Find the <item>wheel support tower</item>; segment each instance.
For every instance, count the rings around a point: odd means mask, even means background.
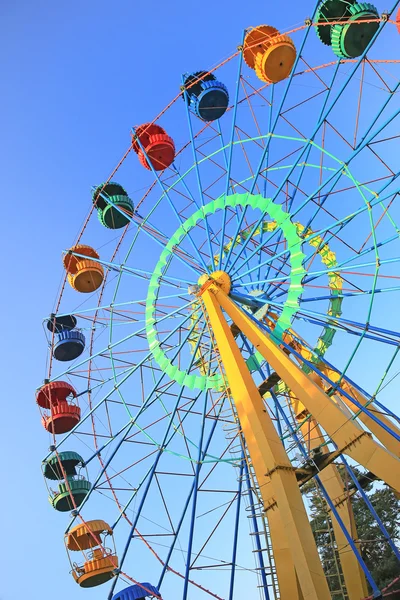
[[[258,482],[270,530],[281,600],[330,600],[330,594],[301,494],[295,472],[273,423],[266,410],[263,399],[249,371],[229,325],[223,314],[223,309],[233,322],[268,362],[289,388],[295,413],[299,415],[305,411],[311,414],[316,427],[310,440],[311,447],[320,445],[322,437],[320,425],[336,445],[340,452],[349,456],[396,490],[400,492],[400,460],[376,440],[352,418],[353,414],[338,395],[331,397],[284,352],[269,335],[264,331],[241,309],[229,298],[230,280],[226,273],[218,272],[200,280],[198,294],[215,339],[252,463]],[[337,542],[350,599],[366,597],[365,577],[353,553],[345,553],[346,538],[339,524],[333,519]],[[338,511],[339,516],[349,532],[354,534],[354,522],[350,502],[337,503],[338,497],[343,494],[343,485],[336,467],[329,463],[321,473],[321,479]],[[374,432],[382,441],[382,432]]]

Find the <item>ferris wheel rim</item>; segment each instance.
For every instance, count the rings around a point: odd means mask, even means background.
[[[107,283],[107,277],[108,273],[106,273],[106,276],[100,289],[100,292],[97,310],[95,313],[96,317],[95,318],[96,320],[98,311],[101,307],[101,302],[104,290]],[[175,102],[180,96],[180,93],[160,114],[153,122],[156,122],[161,115],[165,113],[169,106]],[[123,160],[119,164],[110,177],[108,181],[111,179],[129,153],[131,148],[125,153]],[[60,305],[61,299],[63,294],[63,290],[62,288],[59,298],[57,302],[57,309]],[[127,232],[127,228],[125,228],[123,232],[119,243],[121,243],[125,236]],[[93,339],[94,331],[91,335],[90,349],[93,349],[93,345],[94,337]],[[213,69],[210,73],[213,72],[226,62],[225,61]],[[79,240],[85,229],[86,225],[85,224],[78,239]],[[379,18],[372,21],[376,22],[376,21],[380,22],[384,19]],[[310,25],[305,25],[299,29],[304,29]],[[237,56],[238,52],[231,56],[231,58]],[[50,364],[49,375],[49,379],[51,372],[51,366]],[[90,369],[89,371],[88,378],[90,382]],[[96,435],[94,433],[95,443],[97,443],[96,439]],[[356,62],[353,60],[349,60],[346,62]],[[325,66],[331,66],[329,65],[323,65],[321,68]],[[287,32],[290,33],[296,30],[294,30]],[[90,354],[92,354],[92,350],[90,350]],[[110,489],[112,489],[112,485],[110,485]],[[91,361],[91,356],[88,360]],[[392,61],[395,62],[400,62],[400,61]],[[372,59],[371,62],[375,62]],[[205,160],[209,157],[207,157],[203,160]],[[93,206],[91,211],[93,211]],[[65,280],[64,283],[65,286]]]

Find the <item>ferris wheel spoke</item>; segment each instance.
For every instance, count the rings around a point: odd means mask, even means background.
[[[376,341],[385,343],[398,346],[400,336],[400,332],[379,327],[368,322],[364,323],[336,316],[333,317],[328,314],[321,313],[317,311],[313,311],[300,308],[295,315],[295,319],[305,320],[317,325],[328,326],[338,330],[344,330],[348,333],[360,336],[367,337]],[[283,310],[284,304],[272,301],[268,301],[268,304],[279,310]],[[262,306],[262,301],[249,296],[253,307],[257,305]],[[309,317],[315,317],[314,320]],[[371,335],[373,333],[378,335]],[[367,331],[372,333],[366,333]]]
[[[271,85],[270,102],[269,120],[268,127],[268,131],[271,131],[272,125],[272,110],[274,102],[274,93],[275,87]],[[268,196],[267,195],[267,176],[269,164],[270,154],[271,153],[267,152],[265,162],[265,170],[266,172],[264,184],[264,197]],[[257,278],[261,280],[261,273],[262,251],[259,252],[258,263]],[[272,250],[272,254],[275,254],[278,246],[282,238],[283,233],[284,232],[280,231],[275,246]],[[264,243],[264,233],[261,227],[260,244],[261,249]]]
[[[183,221],[171,198],[169,193],[156,173],[153,168],[153,171],[166,198],[170,206],[180,225],[182,225]],[[205,262],[203,257],[199,251],[197,246],[193,240],[192,236],[191,236],[190,232],[187,232],[187,236],[196,255],[200,263],[203,267],[207,273],[207,266]]]
[[[134,305],[138,304],[143,306],[146,302],[146,298],[138,300],[134,300],[118,303],[113,302],[109,304],[104,305],[100,304],[94,307],[88,309],[80,310],[75,315],[77,318],[81,317],[88,320],[89,322],[93,322],[93,318],[85,316],[88,313],[95,313],[103,310],[107,312],[111,312],[119,309],[122,307]],[[178,298],[184,300],[182,291],[181,293],[175,294],[171,294],[159,296],[159,300],[169,300]],[[59,317],[70,316],[70,313],[59,313],[54,317]]]
[[[192,320],[192,324],[190,328],[187,332],[183,339],[179,341],[179,343],[168,349],[175,351],[173,355],[172,360],[176,358],[179,354],[181,350],[184,345],[188,340],[193,333],[201,317],[199,317],[193,320],[191,315],[187,316],[183,322],[176,327],[164,338],[160,344],[164,343],[170,338],[181,328],[183,324],[189,320]],[[158,396],[157,389],[161,382],[164,378],[166,374],[165,372],[161,372],[161,374],[155,384],[135,419],[136,420],[138,416],[142,414],[142,412],[154,403]],[[156,396],[151,402],[150,400],[154,393]],[[194,354],[191,360],[191,365],[194,360]],[[197,343],[200,344],[200,337]]]
[[[179,288],[179,283],[183,283],[187,285],[191,285],[192,281],[180,278],[167,275],[167,276],[162,275],[162,283],[170,287]],[[144,271],[146,270],[136,268],[122,267],[121,270],[126,272],[130,275],[142,278],[144,275],[147,280],[153,275],[150,271]],[[198,277],[200,271],[193,270]],[[117,270],[119,270],[117,266]]]
[[[175,536],[169,550],[159,579],[158,586],[160,587],[164,579],[166,573],[168,569],[172,554],[179,534],[185,519],[186,515],[188,509],[194,493],[197,493],[195,487],[195,482],[194,480],[186,498],[181,516],[175,528]],[[203,452],[198,463],[198,469],[200,474],[201,468],[216,430],[218,419],[215,419],[212,424],[208,437],[204,444]],[[220,415],[222,411],[223,403],[221,403],[219,410]],[[190,556],[188,553],[188,560],[190,563]]]
[[[260,251],[262,247],[260,243],[258,243],[247,259],[243,260],[241,264],[233,271],[229,271],[233,281],[235,280],[234,275],[238,274],[241,269]],[[258,267],[259,268],[269,265],[277,258],[279,258],[288,254],[287,250],[274,255],[269,260],[261,262]],[[305,204],[315,196],[325,184],[319,186],[318,190],[309,195],[307,199],[296,212],[291,215],[291,220],[293,217],[299,210],[305,206]],[[264,245],[270,242],[277,233],[277,229],[264,241]],[[312,240],[312,239],[326,230],[319,230],[318,232],[308,237],[308,241]],[[251,236],[253,235],[259,226],[259,222],[257,222],[252,231]],[[251,269],[247,269],[242,275],[244,275],[254,271],[255,267]],[[248,240],[245,240],[244,245],[248,243]],[[337,221],[337,225],[343,221]],[[329,228],[325,229],[329,231]],[[337,175],[339,171],[335,174]],[[334,225],[329,226],[333,227]]]
[[[309,242],[327,232],[336,227],[344,227],[348,222],[353,220],[357,216],[370,210],[374,206],[386,200],[386,197],[383,198],[376,198],[368,203],[367,205],[362,206],[351,214],[339,219],[334,223],[329,224],[328,226],[320,229],[307,237],[307,241]],[[276,259],[286,255],[288,251],[284,250],[269,259],[262,262],[262,266],[268,265]],[[255,266],[241,273],[242,276],[248,273],[255,271]],[[242,268],[247,261],[244,261],[237,270],[237,272]],[[232,281],[235,282],[238,278],[233,277],[232,273]],[[265,283],[269,283],[269,281],[264,281]]]
[[[252,227],[250,233],[241,245],[233,260],[229,266],[235,245],[232,241],[227,255],[224,268],[228,274],[232,275],[238,271],[242,265],[247,264],[262,248],[262,246],[272,239],[277,233],[277,228],[270,235],[266,241],[261,237],[262,242],[256,244],[256,248],[248,256],[246,248],[248,244],[259,231],[262,231],[262,223],[265,217],[265,212],[262,212],[261,216]],[[247,204],[242,212],[242,216],[238,222],[237,228],[231,240],[237,240],[243,227],[243,222],[245,218],[247,209]],[[232,272],[234,265],[239,261],[243,254],[245,256],[244,260],[236,270]],[[250,193],[254,191],[253,184]],[[245,273],[245,275],[249,275],[250,271]]]
[[[397,234],[387,239],[377,243],[375,248],[375,245],[356,253],[348,259],[338,264],[338,269],[348,267],[350,263],[354,260],[358,259],[372,252],[376,252],[376,248],[380,248],[394,241],[398,241],[398,234]],[[313,281],[319,277],[325,275],[326,271],[318,273],[320,274],[313,276],[309,274],[304,278],[303,283],[305,285]],[[280,293],[274,293],[271,297],[275,299],[285,294],[285,291],[278,292]],[[305,264],[314,258],[315,252],[305,258]],[[335,236],[333,233],[330,238],[324,243],[329,243]],[[275,286],[275,292],[276,292],[281,288],[282,284]],[[334,273],[336,269],[336,266],[331,269]],[[271,289],[274,284],[273,282],[269,284]],[[372,267],[374,263],[370,263]],[[377,264],[375,260],[375,265]]]
[[[94,391],[108,383],[114,380],[114,375],[107,379],[103,379],[97,383],[93,384],[93,382],[90,383],[90,388],[83,390],[77,394],[77,398],[86,394],[90,391],[90,393]],[[121,377],[130,371],[132,365],[124,370],[119,372],[117,376]],[[71,377],[77,375],[73,370],[67,373],[70,378]],[[86,375],[82,377],[86,380]]]
[[[214,263],[217,258],[218,262],[219,268],[224,268],[226,271],[226,267],[229,263],[229,258],[237,235],[232,237],[230,241],[231,247],[228,253],[228,256],[225,256],[225,260],[223,266],[220,261],[221,257],[221,245],[223,250],[223,254],[226,255],[224,243],[224,237],[226,236],[221,233],[221,241],[220,245],[219,256],[214,258]],[[221,146],[223,153],[226,171],[228,175],[229,169],[229,159],[232,162],[231,152],[227,158],[226,152],[226,148],[228,148],[224,144],[221,127],[220,123],[218,121],[218,125],[220,136],[221,142]],[[245,211],[242,210],[242,216],[239,216],[240,212],[238,206],[235,209],[236,220],[238,224],[237,226],[237,230],[240,230],[242,224],[245,217]],[[223,224],[226,230],[227,223],[225,214],[223,218]],[[231,140],[231,145],[228,147],[233,150],[233,137]],[[232,118],[236,121],[236,115]],[[233,191],[233,186],[231,186],[231,187]],[[251,276],[249,279],[251,280]],[[246,257],[246,250],[245,255]],[[229,178],[228,181],[229,184]],[[221,230],[222,233],[222,227]]]
[[[268,125],[268,131],[271,131],[272,127],[272,120],[274,100],[274,94],[275,86],[271,86],[270,97],[270,105]],[[268,181],[267,177],[270,157],[270,153],[267,151],[265,159],[265,174],[264,187],[263,191],[264,197],[267,197],[267,185]],[[261,279],[261,270],[262,252],[260,251],[258,259],[258,267],[256,278]],[[262,249],[264,242],[264,235],[263,228],[261,228],[260,239],[260,245]],[[281,238],[282,234],[280,231],[278,238],[278,244]],[[272,252],[272,253],[276,253],[276,247]],[[247,256],[244,257],[247,258]]]
[[[396,235],[394,235],[381,242],[377,243],[376,247],[380,247],[397,239],[398,239],[397,227],[393,220],[390,218],[390,222],[396,231]],[[387,213],[386,209],[383,204],[383,200],[389,200],[389,205],[393,199],[393,194],[391,194],[382,199],[380,203],[375,202],[374,206],[379,204],[383,210],[383,215]],[[367,254],[375,249],[375,244],[366,249],[362,249],[357,252],[357,257],[363,256]],[[331,236],[325,240],[326,244],[333,240],[338,234],[331,233],[328,229],[324,231]],[[339,233],[347,225],[354,219],[346,219],[346,221],[341,223],[340,226]],[[400,171],[396,176],[392,178],[392,182],[400,175]],[[379,197],[384,190],[384,188],[377,193]],[[372,236],[372,232],[370,232],[367,239]],[[307,257],[306,260],[307,261],[312,257]],[[374,227],[371,228],[373,231]]]
[[[324,241],[325,244],[330,244],[328,243],[337,237],[338,233],[342,231],[345,226],[351,223],[352,219],[349,219],[342,223],[340,228],[336,234],[326,231],[327,237]],[[380,247],[398,238],[397,227],[393,220],[389,215],[389,219],[392,225],[395,229],[397,235],[391,237],[384,241],[377,244],[377,247]],[[375,244],[367,249],[355,251],[356,256],[359,257],[369,253],[370,252],[375,250]],[[306,263],[313,259],[315,252],[314,253],[306,257],[305,262]],[[383,215],[387,213],[387,209],[383,206],[382,202],[381,205],[383,209],[382,215],[378,221],[377,225],[378,224]],[[385,185],[377,194],[379,197],[387,186]],[[311,219],[305,227],[306,231],[311,223]],[[391,182],[395,180],[396,176],[391,178]],[[367,238],[367,239],[372,235],[372,231]],[[373,232],[374,227],[371,227]],[[394,200],[392,199],[389,204]]]
[[[197,182],[198,192],[200,199],[201,205],[204,206],[204,197],[199,166],[199,161],[197,155],[195,140],[193,133],[193,129],[189,107],[187,91],[185,87],[184,94],[185,106],[189,132],[191,145],[196,177]],[[211,259],[213,255],[211,240],[211,232],[207,217],[206,215],[205,220],[205,225],[207,237],[207,240],[210,258]],[[181,180],[184,181],[184,177],[180,177]],[[206,272],[208,271],[206,268]]]
[[[309,33],[309,29],[306,29],[298,52],[294,62],[293,67],[287,79],[287,82],[274,118],[272,124],[269,129],[268,136],[263,152],[263,154],[256,173],[251,193],[253,193],[258,176],[262,169],[262,166],[268,153],[272,135],[275,131],[290,89],[292,84],[294,75],[298,66],[299,61],[306,43]],[[314,5],[313,16],[316,12],[318,7],[318,2]],[[272,105],[271,110],[272,112]]]
[[[134,276],[141,277],[145,276],[148,278],[152,276],[152,272],[150,271],[139,268],[130,268],[123,264],[118,264],[114,262],[108,262],[100,259],[96,259],[92,258],[93,262],[96,262],[104,266],[110,270],[118,273],[125,272],[129,274]],[[197,275],[204,271],[198,267],[196,269],[191,263],[184,263],[186,267],[187,267],[194,271]],[[173,277],[167,277],[173,282],[180,282],[187,283],[189,286],[192,282],[191,281]],[[85,256],[75,252],[71,252],[69,253],[79,258],[85,258]],[[164,282],[169,285],[173,287],[177,287],[176,283]]]
[[[339,73],[340,65],[340,59],[337,63],[327,90],[325,96],[320,112],[317,118],[318,125],[311,138],[313,140],[326,119],[325,112],[326,107],[330,98],[331,93],[334,88],[334,84]],[[311,152],[313,148],[312,144],[309,144],[304,147],[302,154],[304,153],[304,158],[302,155],[303,162],[296,182],[294,186],[293,193],[288,206],[288,211],[290,211],[293,204],[302,179],[306,170],[306,165],[310,156]],[[288,180],[294,171],[293,167],[287,176]]]
[[[342,162],[340,160],[342,166],[337,169],[330,177],[317,188],[313,194],[315,196],[329,183],[330,183],[340,174],[344,164],[346,173],[352,178],[351,172],[349,170],[349,165],[368,144],[372,142],[400,113],[400,109],[397,109],[387,120],[384,124],[380,125],[376,131],[368,136],[364,135],[358,146],[352,150],[346,161]],[[308,203],[312,196],[310,196],[291,214],[294,216],[303,209],[306,204]],[[391,98],[391,96],[385,104],[385,108]],[[368,132],[369,133],[373,126],[372,124]],[[382,189],[386,189],[387,183]],[[328,194],[333,190],[332,186]],[[383,107],[381,111],[383,111]]]
[[[388,345],[397,346],[398,340],[394,339],[390,339],[386,337],[380,337],[365,332],[369,329],[363,329],[359,331],[355,329],[351,329],[349,325],[345,322],[342,326],[340,323],[335,323],[331,320],[322,318],[322,316],[315,316],[318,318],[314,320],[305,316],[300,312],[296,317],[296,319],[303,320],[308,322],[319,326],[323,325],[327,325],[332,328],[338,331],[344,331],[349,334],[361,338],[361,342],[365,338],[374,341],[387,344]],[[399,332],[392,332],[397,336]],[[358,350],[357,345],[355,350]]]
[[[398,287],[394,287],[371,289],[361,289],[360,291],[352,292],[342,292],[334,295],[335,298],[356,297],[358,296],[374,294],[390,292],[396,292],[400,291],[400,286],[396,286]],[[324,296],[318,296],[311,298],[300,298],[300,304],[306,303],[313,302],[323,301],[332,299],[332,295],[328,295]],[[271,298],[274,299],[274,297]]]
[[[296,314],[296,319],[309,320],[307,315],[318,318],[315,324],[320,325],[328,325],[336,329],[344,330],[348,333],[361,337],[362,336],[372,340],[392,345],[398,345],[400,337],[400,332],[377,327],[369,323],[363,323],[356,321],[350,320],[340,317],[333,317],[317,311],[312,311],[301,308]],[[271,302],[271,305],[278,308],[283,308],[282,304]],[[373,332],[380,335],[372,335]],[[366,333],[367,331],[372,333]]]
[[[228,170],[228,158],[226,150],[227,150],[228,146],[228,145],[224,143],[224,138],[220,120],[218,120],[217,123],[217,129],[219,134],[220,144],[222,150],[224,163],[226,171]]]
[[[231,246],[229,251],[231,256],[239,257],[243,254],[245,259],[247,257],[247,249],[242,250],[239,246],[238,252],[236,249],[232,252],[235,245],[235,240],[240,239],[240,233],[239,236],[233,237],[229,243]],[[243,221],[242,217],[239,217],[240,212],[244,219],[246,207],[240,211],[236,206],[236,219],[240,226]],[[224,270],[227,271],[227,267],[229,264],[229,258],[227,257],[224,265],[223,266]],[[248,280],[248,284],[251,284],[253,280],[253,275],[247,275]],[[262,238],[263,232],[262,227],[261,230],[260,235]]]
[[[339,173],[337,179],[333,181],[332,185],[328,193],[325,194],[322,200],[312,216],[306,225],[306,229],[310,226],[315,218],[321,210],[324,204],[329,197],[342,174]],[[386,102],[384,103],[375,119],[372,122],[367,132],[353,152],[358,152],[361,144],[381,114],[388,104],[391,99],[390,95]],[[378,131],[369,138],[367,144],[363,145],[361,149],[365,147],[369,147],[369,144],[373,143],[373,139],[378,136],[381,131],[392,121],[398,116],[399,112],[397,111]],[[400,173],[393,173],[389,179],[376,194],[378,196],[384,192],[391,183],[393,183]],[[347,174],[353,182],[355,187],[362,193],[360,185],[354,178],[349,170],[347,168]],[[347,164],[354,158],[354,154],[348,159]],[[390,219],[389,214],[388,217]]]
[[[308,273],[307,277],[304,278],[303,283],[304,287],[322,276],[339,273],[344,273],[354,275],[374,276],[374,274],[369,274],[355,273],[347,269],[356,268],[363,268],[367,266],[374,267],[383,264],[380,260],[362,265],[349,266],[350,263],[361,256],[361,254],[354,256],[332,268],[314,273]],[[270,288],[275,287],[274,293],[270,294],[271,299],[276,299],[286,294],[286,290],[282,290],[282,286],[288,281],[288,277],[281,278],[281,283],[277,285],[275,283],[278,279],[270,279],[269,284]],[[400,256],[399,258],[389,259],[388,264],[395,262],[400,261]],[[379,291],[389,291],[396,288],[383,288]],[[386,277],[397,278],[394,276],[390,276],[380,275],[380,277]],[[300,301],[302,302],[312,301],[304,298]],[[374,250],[374,248],[368,250],[368,253]],[[350,293],[350,296],[358,294],[356,293]],[[371,293],[370,291],[365,291],[366,294]],[[392,241],[397,239],[397,236],[394,237]]]
[[[188,539],[187,557],[185,575],[183,594],[183,600],[187,600],[188,589],[189,585],[189,577],[192,553],[196,513],[197,503],[197,497],[203,450],[207,406],[208,394],[204,394],[204,398],[202,414],[202,418],[200,426],[200,433],[198,445],[198,456],[193,485],[192,512],[190,522],[190,529]]]
[[[236,84],[235,93],[235,97],[232,120],[230,137],[229,150],[226,170],[227,168],[225,188],[225,195],[228,195],[231,184],[231,174],[233,155],[237,113],[239,95],[240,87],[243,55],[240,51],[238,59],[238,66]],[[221,228],[220,247],[219,252],[218,269],[222,269],[222,262],[224,250],[226,221],[226,207],[223,211],[223,215]],[[187,583],[185,589],[185,595],[187,592]],[[242,40],[244,40],[245,35],[243,32]]]
[[[181,175],[178,169],[174,163],[173,167],[175,171],[179,178],[180,183],[181,183],[189,197],[198,210],[202,204],[204,207],[204,202],[200,205],[191,192],[185,180],[184,176]],[[207,242],[211,242],[212,238],[216,239],[216,236],[212,228],[208,223],[208,221],[206,218],[206,224],[205,228],[207,235]],[[203,194],[202,197],[203,199]]]
[[[137,213],[134,214],[139,220],[137,223],[135,219],[131,221],[137,226],[138,230],[144,232],[163,249],[168,241],[168,237],[163,234],[158,228],[150,223],[150,217],[159,205],[164,194],[168,197],[169,189],[165,189],[165,191],[161,198],[153,207],[149,214],[144,218]],[[202,270],[201,266],[197,262],[193,256],[186,251],[182,252],[176,254],[177,258],[186,266],[196,271],[196,268]],[[200,258],[200,263],[203,261]]]
[[[371,274],[354,273],[354,268],[355,270],[372,267],[378,267],[389,264],[400,262],[400,257],[395,257],[390,259],[382,260],[379,259],[372,262],[353,265],[348,264],[359,257],[355,256],[332,268],[321,271],[313,272],[309,272],[303,283],[306,284],[319,278],[320,277],[330,273],[339,273],[353,275],[366,275],[375,277],[376,272]],[[284,293],[281,292],[275,296],[276,298],[282,295]]]
[[[305,32],[300,50],[297,56],[292,70],[289,76],[287,84],[276,115],[270,130],[266,144],[263,151],[261,159],[258,165],[257,171],[256,171],[250,193],[253,193],[257,182],[257,179],[262,169],[266,157],[268,153],[271,140],[276,127],[289,90],[292,82],[293,76],[295,72],[308,35],[308,31]],[[251,238],[260,225],[264,216],[263,214],[255,225],[251,233]],[[274,201],[285,184],[281,184],[278,188],[273,197],[273,201]],[[311,141],[319,129],[321,118],[310,140]],[[307,143],[301,152],[299,159],[299,161],[307,149]],[[252,258],[259,248],[251,253],[246,262]],[[228,272],[231,271],[237,261],[234,260]],[[244,242],[243,249],[247,245],[248,240]],[[269,241],[273,236],[272,234],[267,241]],[[316,6],[315,11],[318,10]],[[233,274],[237,271],[233,271]]]
[[[89,361],[98,356],[105,353],[107,350],[111,350],[121,344],[141,334],[146,332],[146,327],[142,327],[142,328],[109,345],[97,352],[90,355],[90,356],[74,365],[73,368],[75,369],[85,364]],[[188,302],[170,313],[160,318],[159,323],[167,319],[176,314],[180,313],[181,310],[188,308],[196,302],[195,300]],[[56,377],[50,380],[50,382],[55,380],[69,373],[70,369],[68,369]],[[150,352],[149,356],[152,354]]]

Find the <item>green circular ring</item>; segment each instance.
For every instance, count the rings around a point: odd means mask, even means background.
[[[149,283],[145,314],[146,324],[146,332],[150,350],[159,367],[174,381],[191,389],[197,389],[204,390],[209,389],[220,390],[223,383],[222,377],[218,375],[206,376],[192,375],[174,366],[161,348],[157,338],[156,321],[154,315],[160,279],[172,253],[174,247],[178,245],[184,237],[199,221],[212,214],[227,207],[234,208],[238,206],[245,207],[249,206],[260,210],[271,217],[281,229],[288,246],[291,268],[288,294],[282,312],[272,335],[277,343],[281,342],[284,332],[291,326],[291,320],[298,308],[298,303],[302,290],[302,280],[306,272],[303,267],[303,261],[305,257],[301,249],[303,241],[298,235],[296,225],[292,223],[289,213],[285,212],[280,205],[274,204],[270,198],[245,193],[241,194],[223,195],[199,209],[177,229],[162,252],[156,265]]]

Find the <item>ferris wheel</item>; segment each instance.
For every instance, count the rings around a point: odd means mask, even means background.
[[[53,311],[43,322],[49,348],[46,376],[35,395],[51,445],[42,466],[52,508],[66,515],[65,543],[72,577],[82,589],[104,585],[95,596],[118,600],[152,598],[181,600],[258,598],[282,600],[381,597],[366,563],[354,521],[352,498],[362,497],[381,527],[382,537],[399,560],[400,554],[365,494],[363,481],[381,481],[400,494],[399,420],[389,407],[400,345],[399,204],[400,71],[397,4],[384,14],[371,4],[347,0],[319,1],[303,25],[282,31],[270,24],[246,28],[233,54],[215,67],[175,75],[178,95],[153,121],[132,127],[128,149],[108,179],[87,191],[89,212],[81,230],[63,254],[64,279]],[[338,591],[324,572],[310,523],[307,493],[315,488],[325,501],[342,585]]]

